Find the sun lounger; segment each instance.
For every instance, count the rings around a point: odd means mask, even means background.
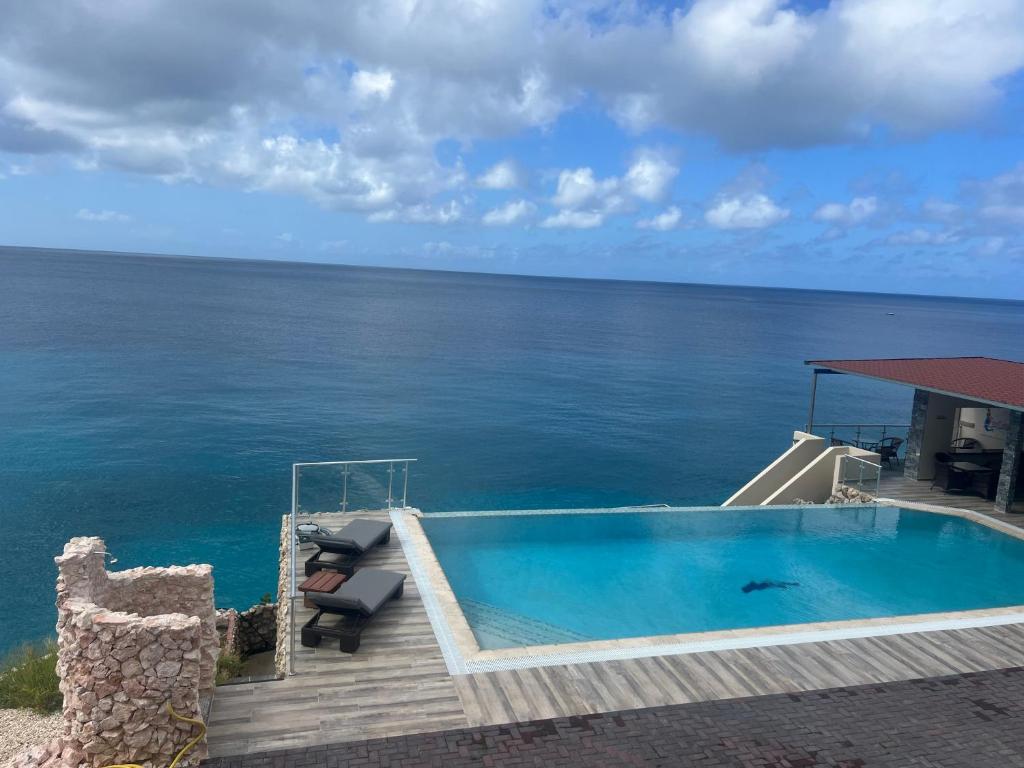
[[[305,573],[308,577],[321,570],[333,570],[348,575],[352,575],[356,563],[370,550],[380,544],[385,544],[389,541],[392,526],[390,522],[357,519],[350,522],[336,533],[329,535],[313,535],[308,537],[308,541],[318,546],[318,551],[305,561]]]
[[[313,617],[303,625],[301,632],[301,645],[314,648],[326,637],[339,640],[339,650],[353,654],[359,648],[361,633],[365,627],[389,600],[402,597],[406,575],[392,571],[373,569],[362,569],[354,574],[333,593],[306,593],[317,609]],[[340,617],[340,621],[333,627],[320,624],[325,614]]]

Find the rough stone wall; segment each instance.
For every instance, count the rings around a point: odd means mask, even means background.
[[[232,653],[237,651],[237,646],[238,626],[237,622],[238,610],[231,608],[229,609],[218,609],[216,623],[221,649],[223,653]]]
[[[275,668],[278,679],[286,677],[288,670],[288,654],[289,650],[288,637],[291,604],[289,597],[290,585],[289,570],[291,566],[290,559],[291,530],[290,515],[283,515],[282,520],[281,531],[279,541],[279,565],[276,620]]]
[[[911,421],[904,461],[904,476],[913,480],[919,479],[919,466],[921,449],[927,418],[929,395],[927,391],[915,389],[912,408]]]
[[[1009,416],[1009,422],[1006,434],[1005,443],[1000,473],[998,480],[995,504],[997,511],[1005,513],[1011,511],[1017,494],[1017,486],[1021,472],[1021,453],[1024,449],[1024,413],[1010,411]]]
[[[195,726],[172,719],[166,708],[169,702],[180,715],[200,717],[199,693],[202,622],[198,617],[181,614],[141,617],[136,614],[107,610],[90,603],[69,599],[58,625],[59,647],[58,671],[64,696],[65,729],[62,739],[61,762],[65,765],[101,766],[127,762],[158,766],[168,765],[174,754],[195,735]],[[207,754],[204,742],[185,758],[193,766]]]
[[[277,635],[277,604],[257,604],[243,612],[232,609],[218,611],[218,629],[221,640],[221,647],[227,652],[234,652],[243,657],[276,649]]]
[[[237,625],[237,651],[244,656],[276,650],[277,614],[278,608],[276,604],[260,604],[238,614]]]
[[[834,488],[832,494],[826,503],[831,504],[860,503],[870,503],[874,502],[874,497],[870,494],[859,490],[853,487],[841,484],[837,484]]]
[[[195,726],[173,719],[167,710],[168,703],[183,717],[200,717],[200,693],[212,692],[218,648],[211,567],[207,565],[159,569],[143,568],[109,575],[104,566],[105,545],[100,538],[72,538],[56,561],[58,566],[57,595],[58,672],[64,700],[64,732],[59,740],[24,752],[14,760],[19,768],[60,768],[83,765],[97,767],[117,763],[131,762],[162,768],[195,734]],[[182,760],[181,766],[196,765],[207,754],[204,740]]]
[[[215,685],[217,655],[219,650],[219,637],[216,627],[216,614],[214,603],[212,565],[188,565],[163,568],[145,567],[108,574],[108,604],[120,610],[144,616],[178,613],[199,617],[201,622],[200,663],[200,695],[211,696]]]

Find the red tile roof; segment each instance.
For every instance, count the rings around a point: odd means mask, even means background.
[[[958,357],[954,358],[924,358],[845,360],[808,360],[806,364],[842,372],[895,382],[987,403],[1007,406],[1016,410],[1024,410],[1024,363],[983,357]]]

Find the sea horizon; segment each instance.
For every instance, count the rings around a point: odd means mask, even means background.
[[[576,281],[583,281],[720,288],[740,288],[787,291],[802,291],[848,295],[914,297],[1024,304],[1024,293],[1018,298],[936,293],[919,293],[892,291],[868,291],[818,287],[669,280],[665,279],[589,276],[452,269],[440,267],[419,267],[379,264],[364,264],[306,259],[289,259],[249,256],[204,255],[150,251],[131,251],[0,244],[0,255],[5,251],[26,251],[52,253],[102,254],[106,256],[211,261],[235,263],[270,264],[376,270],[393,270],[417,273],[435,273]]]

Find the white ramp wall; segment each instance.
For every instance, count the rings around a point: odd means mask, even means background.
[[[793,436],[794,442],[792,446],[722,504],[722,506],[748,506],[761,505],[778,492],[813,461],[827,449],[825,439],[807,433],[796,431]]]

